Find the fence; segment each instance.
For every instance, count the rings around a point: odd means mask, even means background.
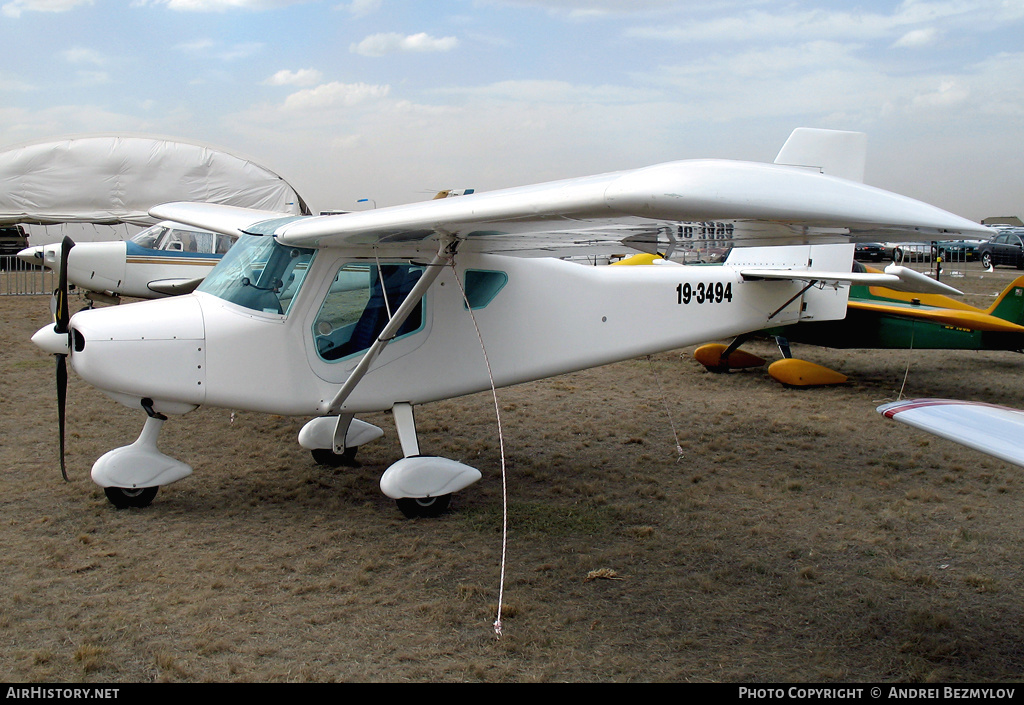
[[[892,260],[896,263],[940,279],[944,276],[949,277],[963,277],[966,265],[977,260],[976,248],[959,241],[925,244],[909,243],[892,246],[891,252]]]
[[[52,293],[57,284],[57,279],[53,271],[45,268],[31,266],[12,255],[0,256],[0,295],[47,295]]]

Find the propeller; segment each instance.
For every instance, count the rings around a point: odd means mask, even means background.
[[[67,267],[70,250],[76,245],[70,237],[65,236],[62,242],[60,267],[58,279],[58,286],[53,295],[55,325],[53,329],[55,334],[67,336],[67,353],[56,353],[56,371],[60,457],[60,466],[63,479],[68,482],[65,460],[65,436],[67,385],[68,380],[67,367],[67,359],[71,346],[69,326],[70,318]]]

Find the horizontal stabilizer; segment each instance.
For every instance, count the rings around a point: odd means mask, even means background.
[[[740,273],[744,279],[770,279],[833,282],[844,282],[866,286],[881,286],[900,291],[929,294],[962,295],[960,291],[908,268],[890,264],[883,273],[863,272],[865,273],[810,270],[758,269],[741,269]]]
[[[876,408],[882,415],[1017,465],[1024,467],[1024,411],[1017,409],[978,402],[942,399],[917,399],[886,404]]]

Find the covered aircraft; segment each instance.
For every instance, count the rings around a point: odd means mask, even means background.
[[[936,290],[936,283],[897,266],[884,273],[852,273],[853,238],[874,238],[880,230],[901,238],[978,232],[978,225],[930,205],[823,172],[819,164],[847,149],[851,133],[797,130],[788,143],[800,166],[715,160],[694,160],[341,215],[307,218],[206,203],[172,203],[152,208],[152,215],[240,238],[194,294],[69,315],[64,292],[58,295],[56,325],[43,328],[32,339],[57,357],[58,397],[64,399],[66,358],[79,376],[118,401],[147,415],[138,441],[105,454],[93,465],[92,478],[117,506],[146,506],[161,486],[189,476],[193,468],[158,451],[156,438],[169,416],[186,413],[202,405],[312,417],[299,435],[300,445],[323,456],[344,456],[382,432],[355,415],[391,409],[404,455],[384,472],[379,486],[408,515],[434,515],[447,507],[450,497],[482,477],[478,470],[455,460],[430,456],[418,446],[415,406],[806,319],[829,320],[845,316],[849,282]],[[786,246],[742,248],[725,266],[593,267],[558,258],[570,254],[602,254],[659,247],[690,221],[732,221],[734,244]]]
[[[169,198],[255,208],[293,215],[309,214],[309,209],[294,188],[279,175],[252,160],[206,144],[176,139],[120,134],[74,136],[19,145],[0,151],[0,180],[9,185],[0,193],[0,222],[39,225],[91,224],[108,225],[125,224],[150,227],[128,242],[81,242],[69,259],[69,284],[102,295],[154,298],[192,290],[225,252],[234,238],[170,223],[158,224],[148,210]],[[27,248],[18,255],[27,262],[52,268],[60,265],[60,243]]]

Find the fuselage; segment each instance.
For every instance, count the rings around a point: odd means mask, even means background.
[[[148,397],[167,413],[181,413],[202,404],[290,415],[320,415],[423,270],[422,258],[357,258],[340,251],[281,247],[268,238],[251,238],[244,248],[237,245],[195,294],[78,313],[72,319],[72,366],[82,378],[131,407]],[[772,312],[783,309],[773,320],[783,324],[799,318],[800,299],[784,306],[803,287],[796,281],[743,281],[736,268],[670,265],[635,267],[592,266],[559,260],[465,253],[442,271],[407,321],[337,411],[355,413],[387,409],[400,402],[419,404],[485,390],[491,386],[480,337],[497,386],[521,383],[763,328]]]

